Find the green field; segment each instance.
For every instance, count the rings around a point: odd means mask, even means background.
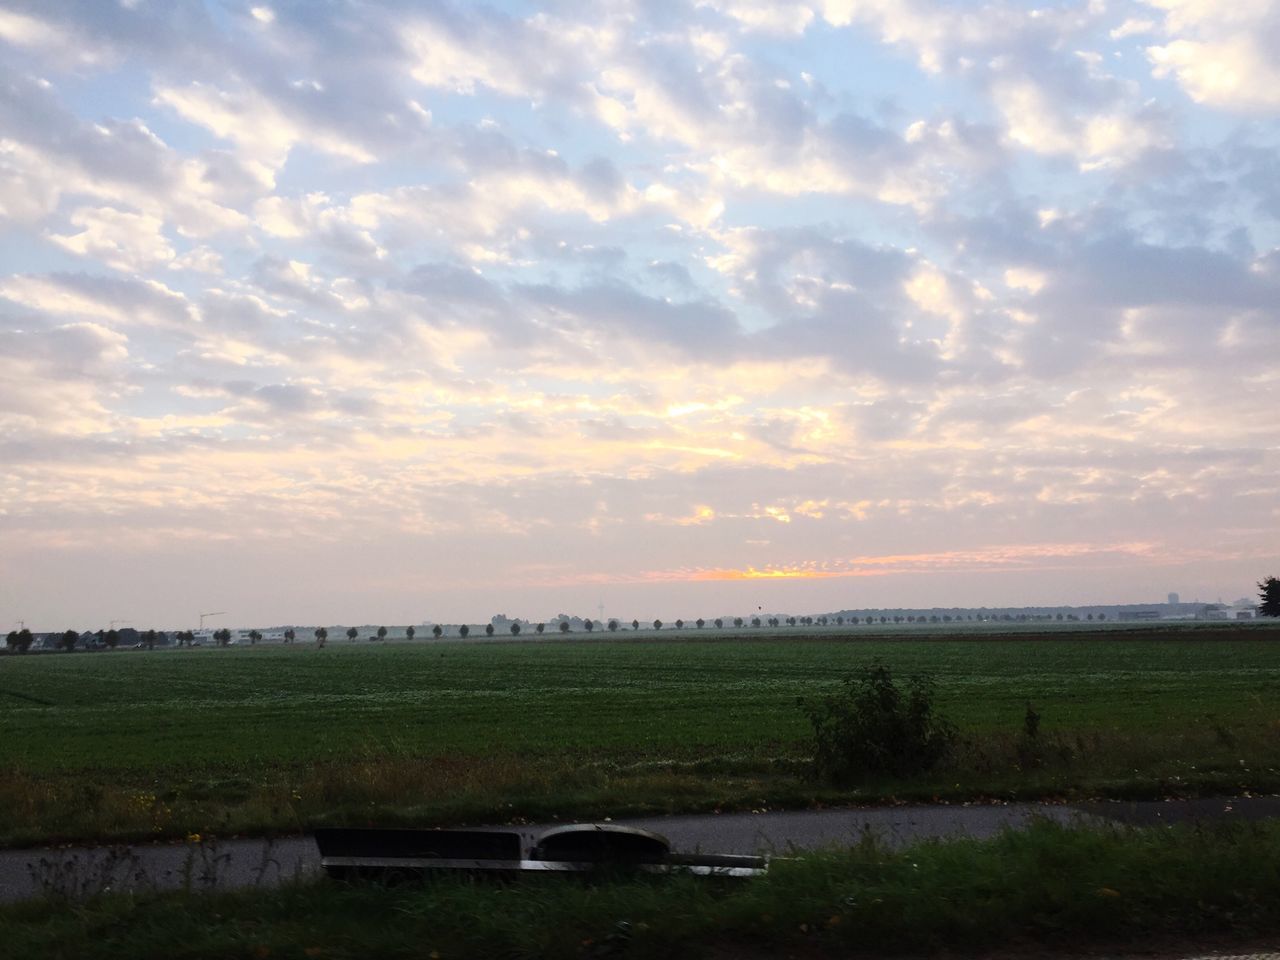
[[[799,776],[808,748],[806,723],[795,699],[834,689],[840,677],[880,659],[898,674],[928,673],[938,681],[939,707],[967,735],[966,755],[928,784],[867,785],[868,793],[1104,790],[1106,783],[1216,783],[1267,787],[1280,763],[1280,630],[1262,625],[1189,629],[978,635],[868,633],[658,641],[621,638],[510,643],[446,642],[272,646],[9,656],[0,659],[0,770],[7,774],[8,843],[37,836],[282,828],[370,807],[420,819],[452,819],[526,808],[530,814],[591,809],[616,797],[644,810],[669,793],[668,806],[741,803],[754,794],[781,804],[828,796]],[[1058,761],[1035,771],[1018,770],[1008,755],[1028,703],[1034,704]]]

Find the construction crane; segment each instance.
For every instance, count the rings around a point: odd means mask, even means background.
[[[226,612],[211,612],[207,613],[199,613],[199,629],[203,632],[205,618],[209,617],[226,615]]]

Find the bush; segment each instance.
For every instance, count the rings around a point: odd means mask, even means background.
[[[934,685],[930,677],[912,677],[902,686],[894,682],[889,666],[877,663],[844,680],[841,691],[816,699],[799,698],[798,703],[808,718],[814,731],[814,765],[817,776],[837,784],[849,783],[869,775],[884,774],[907,776],[931,769],[951,751],[957,735],[953,725],[933,712]]]

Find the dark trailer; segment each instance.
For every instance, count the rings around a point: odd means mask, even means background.
[[[768,859],[756,856],[671,852],[669,841],[654,832],[618,825],[588,823],[554,827],[529,836],[516,829],[439,829],[323,828],[314,833],[326,874],[335,879],[406,879],[438,872],[491,873],[496,875],[547,874],[577,875],[621,871],[743,878],[764,874]]]

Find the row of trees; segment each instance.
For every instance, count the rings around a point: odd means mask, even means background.
[[[749,622],[740,616],[731,620],[733,628],[751,627],[808,626],[847,623],[844,616],[830,618],[825,617],[752,618]],[[34,639],[30,629],[9,632],[5,640],[10,649],[26,653]],[[143,646],[149,649],[169,643],[168,633],[150,629],[139,634]],[[100,645],[112,650],[119,645],[120,633],[114,629],[97,631],[92,635]],[[82,636],[73,630],[67,630],[59,639],[59,647],[69,651],[75,647]],[[195,645],[196,641],[194,631],[175,631],[173,637],[178,647]],[[213,632],[212,639],[219,646],[229,646],[232,640],[232,630],[223,628]],[[925,622],[925,617],[879,616],[878,623]],[[317,644],[322,647],[328,639],[328,628],[320,627],[313,632]],[[389,634],[387,626],[379,626],[369,640],[384,640]],[[562,619],[556,622],[559,633],[566,634],[572,632],[570,620]],[[283,632],[284,644],[296,643],[297,633],[292,627]],[[603,624],[612,633],[624,627],[618,619],[611,619]],[[255,629],[248,632],[249,643],[255,644],[263,639],[263,634]],[[519,622],[513,622],[507,627],[512,636],[519,636],[523,629]],[[582,621],[585,632],[593,633],[598,623],[588,618]],[[353,642],[359,638],[359,629],[351,627],[346,630],[346,637]],[[471,634],[471,626],[464,624],[458,627],[459,636],[466,638]],[[543,635],[548,624],[540,622],[532,627],[536,635]],[[483,627],[486,636],[493,636],[497,629],[491,622]],[[441,638],[445,629],[438,624],[432,627],[433,637]],[[413,640],[417,632],[412,625],[405,628],[406,639]],[[683,619],[676,619],[672,625],[678,631],[688,626]],[[951,622],[953,617],[928,617],[929,622]],[[660,630],[666,625],[660,618],[651,622],[652,629]],[[708,622],[699,617],[691,625],[702,630]],[[722,617],[711,622],[716,629],[723,629],[726,622]],[[634,618],[629,625],[634,630],[640,630],[641,622]],[[864,621],[868,624],[877,623],[877,617],[867,616]],[[849,617],[848,622],[853,625],[861,622],[858,617]],[[1098,619],[1105,620],[1105,614],[1100,614]]]
[[[865,623],[948,623],[965,618],[958,616],[869,615],[864,618],[840,615],[833,618],[825,617],[750,618],[749,624],[752,628],[789,626],[838,625]],[[1280,578],[1272,576],[1258,582],[1260,602],[1256,610],[1262,617],[1280,617]],[[31,629],[9,631],[4,640],[10,651],[27,653],[34,640]],[[148,649],[170,642],[166,632],[149,629],[139,634],[142,645]],[[1056,617],[1007,614],[992,618],[1006,621],[1045,620],[1049,619],[1079,621],[1077,615],[1058,613]],[[112,650],[119,645],[120,634],[116,629],[99,630],[91,634],[100,645]],[[58,636],[58,648],[72,651],[82,637],[76,630],[68,630]],[[228,646],[233,638],[230,629],[222,628],[211,635],[219,646]],[[179,646],[195,644],[194,631],[176,631],[173,636]],[[313,631],[317,645],[322,648],[328,640],[328,629],[321,627]],[[290,627],[283,632],[283,640],[287,645],[296,642],[297,632]],[[572,631],[569,619],[559,619],[557,628],[563,635]],[[370,640],[384,640],[388,635],[388,628],[380,625]],[[618,619],[609,619],[605,625],[610,632],[617,632],[623,625]],[[593,633],[598,623],[586,617],[582,622],[586,632]],[[248,638],[252,645],[264,639],[257,629],[249,631]],[[519,622],[512,622],[508,629],[512,636],[520,635],[523,628]],[[355,641],[360,634],[356,627],[346,630],[347,639]],[[463,639],[470,635],[471,626],[463,624],[457,630]],[[734,628],[741,628],[749,622],[736,616],[731,622]],[[437,624],[431,629],[435,639],[443,636],[444,628]],[[416,635],[415,627],[409,625],[405,630],[406,639],[413,640]],[[540,636],[546,631],[547,623],[537,623],[533,629]],[[495,627],[491,622],[483,628],[487,636],[495,635]],[[699,617],[692,625],[698,629],[704,628],[708,622]],[[686,621],[678,618],[673,624],[676,630],[685,629]],[[717,618],[712,622],[716,629],[724,629],[725,619]],[[652,629],[661,630],[665,624],[661,619],[654,619]],[[641,625],[637,618],[630,622],[631,630],[639,630]],[[1099,613],[1095,619],[1105,622],[1106,614]],[[1089,614],[1086,619],[1093,622],[1095,615]]]

